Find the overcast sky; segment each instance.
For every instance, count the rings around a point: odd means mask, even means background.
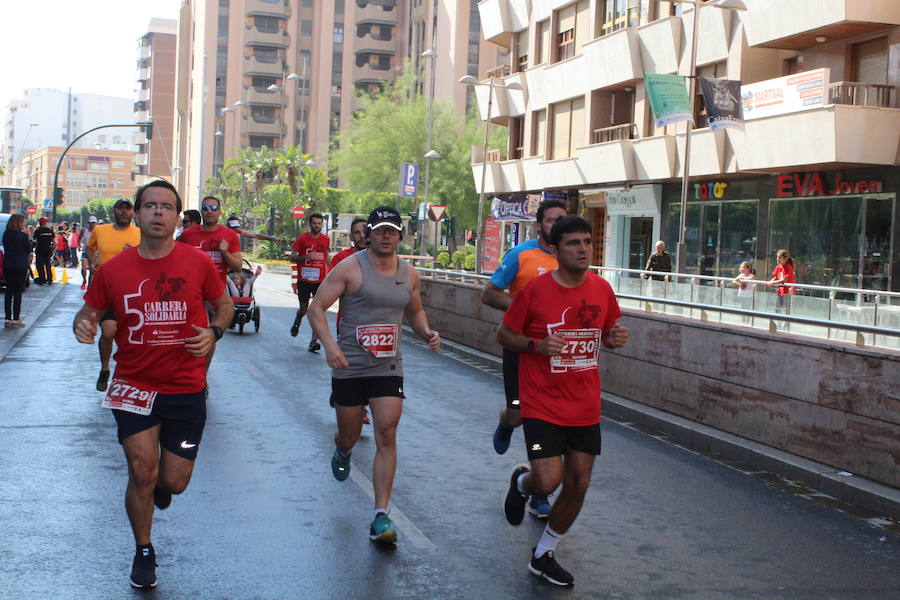
[[[151,17],[176,19],[182,0],[2,0],[0,14],[0,113],[4,119],[9,102],[20,97],[25,89],[45,87],[65,90],[71,87],[74,93],[94,93],[132,99],[136,81],[137,39],[145,33]]]

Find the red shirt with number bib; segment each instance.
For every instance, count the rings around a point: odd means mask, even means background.
[[[598,364],[601,334],[614,326],[621,313],[614,293],[608,282],[589,271],[586,281],[577,287],[569,288],[558,283],[551,272],[534,278],[514,298],[503,319],[504,323],[514,332],[539,340],[556,333],[566,341],[566,346],[560,356],[551,358],[536,351],[519,353],[519,388],[522,417],[538,419],[563,426],[576,427],[595,425],[600,422],[600,382]]]
[[[231,269],[225,262],[223,254],[220,248],[220,243],[223,239],[228,245],[228,253],[241,252],[239,235],[227,227],[219,226],[214,231],[205,231],[201,225],[194,225],[184,231],[178,239],[179,241],[198,248],[207,254],[219,272],[223,283],[227,274]]]
[[[326,261],[330,245],[330,238],[322,233],[315,237],[308,232],[298,236],[291,248],[296,251],[302,260],[297,266],[298,272],[298,281],[309,283],[319,283],[324,279],[328,269]]]
[[[206,377],[205,358],[192,356],[184,348],[185,339],[198,335],[190,326],[208,327],[208,321],[204,301],[213,301],[224,294],[224,284],[218,271],[203,252],[186,244],[176,244],[165,258],[152,260],[141,257],[136,247],[130,249],[104,263],[95,275],[84,300],[93,309],[103,311],[111,307],[114,311],[118,325],[115,339],[118,346],[114,379],[127,381],[141,388],[167,394],[197,393],[204,390]]]

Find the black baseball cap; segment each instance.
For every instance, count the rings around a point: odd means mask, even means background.
[[[386,206],[379,206],[370,213],[367,220],[367,227],[372,230],[385,225],[392,227],[398,231],[402,231],[402,219],[400,214],[395,208]]]
[[[131,201],[125,198],[119,198],[115,203],[113,207],[114,209],[123,206],[127,207],[128,209],[132,209],[133,207]]]

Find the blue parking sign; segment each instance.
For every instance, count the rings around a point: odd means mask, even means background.
[[[399,196],[407,198],[417,198],[418,171],[418,164],[402,163],[400,171],[400,183]]]

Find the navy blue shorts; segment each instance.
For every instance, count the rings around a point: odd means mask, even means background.
[[[191,460],[195,460],[202,437],[206,419],[206,407],[207,389],[197,393],[179,394],[165,394],[159,393],[155,399],[151,414],[146,416],[120,410],[112,410],[118,426],[118,439],[121,444],[126,438],[160,424],[159,440],[163,448],[181,457]]]

